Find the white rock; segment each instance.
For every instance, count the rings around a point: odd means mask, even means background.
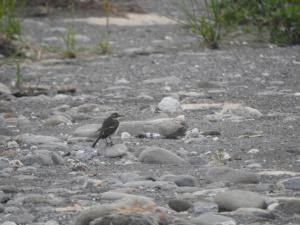
[[[246,153],[251,154],[255,154],[259,152],[259,150],[257,149],[251,149]]]
[[[131,134],[127,132],[122,132],[121,134],[121,138],[124,139],[126,139],[131,138]]]
[[[176,99],[172,97],[164,97],[160,102],[158,105],[158,108],[164,112],[171,113],[182,112],[182,108],[179,101]]]
[[[0,82],[0,93],[5,94],[11,94],[11,92],[9,88],[7,86]]]

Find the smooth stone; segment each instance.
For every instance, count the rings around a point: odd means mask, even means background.
[[[168,113],[173,113],[182,112],[182,109],[179,101],[176,99],[172,97],[164,97],[160,102],[158,105],[158,108],[162,111]]]
[[[89,103],[85,103],[87,104],[83,104],[79,106],[78,107],[78,112],[81,112],[86,113],[91,112],[97,110],[98,106],[99,107],[97,104]]]
[[[247,184],[254,183],[258,183],[259,181],[258,177],[253,173],[248,172],[240,170],[235,170],[232,168],[225,166],[221,166],[217,167],[209,168],[206,174],[206,178],[211,182],[217,182],[221,181],[225,182],[238,183]]]
[[[127,154],[128,148],[125,144],[115,144],[115,145],[108,147],[106,147],[104,155],[106,156],[104,157],[112,158],[121,157]]]
[[[51,149],[55,148],[56,149],[66,149],[67,147],[66,143],[63,142],[58,138],[51,136],[47,136],[30,134],[26,133],[26,134],[19,135],[17,139],[21,144],[34,145],[41,145],[46,148],[47,147],[51,148]]]
[[[72,124],[72,121],[67,117],[63,115],[56,115],[52,116],[45,120],[45,125],[50,126],[56,126],[61,124],[70,125]]]
[[[300,216],[300,198],[296,198],[294,199],[288,199],[281,202],[279,204],[276,208],[276,210],[279,210],[287,214],[299,214]]]
[[[236,224],[235,220],[229,217],[224,216],[213,213],[205,213],[201,215],[192,219],[191,220],[192,223],[196,225],[236,225]]]
[[[84,125],[77,128],[74,132],[74,136],[81,137],[94,137],[96,136],[96,132],[101,126],[101,124],[86,124],[88,125]]]
[[[59,165],[63,165],[64,164],[64,160],[61,156],[54,152],[52,152],[45,150],[39,150],[41,151],[37,151],[32,154],[30,153],[22,159],[21,160],[24,165],[28,166],[33,164],[36,163],[43,166]]]
[[[174,118],[162,118],[143,121],[131,121],[121,122],[119,130],[119,133],[126,132],[130,133],[131,135],[139,137],[144,137],[148,135],[146,134],[158,134],[163,137],[168,138],[177,138],[185,135],[185,131],[186,131],[188,126],[186,122],[185,117],[181,115]]]
[[[0,127],[0,135],[3,136],[8,136],[12,135],[12,133],[9,129],[2,127]]]
[[[120,180],[124,183],[127,183],[135,181],[140,181],[145,180],[145,177],[142,176],[137,173],[133,172],[126,172],[119,175]]]
[[[10,89],[5,85],[4,84],[0,82],[0,94],[6,94],[10,95],[11,93]]]
[[[198,183],[195,177],[188,175],[180,175],[176,177],[178,178],[173,182],[176,184],[176,185],[180,187],[185,186],[194,187],[198,185]]]
[[[177,164],[175,165],[185,164],[187,163],[184,159],[169,151],[165,149],[157,147],[148,147],[144,149],[139,156],[139,161],[143,162],[141,163],[156,164]]]
[[[49,222],[48,220],[45,224],[44,222],[44,225],[59,225],[59,223],[57,221],[51,220]]]
[[[14,222],[10,221],[6,221],[1,224],[2,225],[18,225]]]
[[[286,179],[283,180],[278,182],[277,185],[277,186],[281,188],[288,189],[296,191],[299,191],[300,189],[300,176],[295,177]]]
[[[212,212],[217,213],[219,210],[219,208],[217,204],[213,202],[199,201],[197,201],[193,203],[192,211],[195,215],[199,215],[205,213]]]
[[[0,170],[4,169],[10,166],[9,160],[7,158],[1,157],[0,158]]]
[[[90,221],[90,225],[158,225],[158,223],[157,219],[148,215],[138,214],[127,215],[125,214],[111,214],[113,215],[108,215],[101,218],[96,219],[91,222]]]
[[[225,211],[231,211],[235,210],[239,208],[257,208],[264,209],[267,207],[266,202],[266,198],[256,193],[247,191],[239,190],[231,190],[227,191],[218,193],[215,197],[215,201],[218,205],[220,210]]]
[[[185,211],[187,210],[192,206],[188,201],[180,199],[172,199],[174,200],[169,200],[168,202],[168,206],[172,209],[178,212]]]

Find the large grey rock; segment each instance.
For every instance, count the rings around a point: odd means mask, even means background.
[[[276,208],[276,209],[284,212],[284,213],[291,214],[295,214],[295,213],[300,215],[300,198],[295,198],[293,199],[288,199],[280,202],[280,203]]]
[[[194,187],[198,185],[198,183],[195,177],[194,177],[190,175],[181,175],[177,176],[177,177],[175,181],[174,181],[177,186],[182,187],[180,186],[185,186]]]
[[[101,124],[88,124],[77,128],[74,132],[74,136],[85,137],[94,137],[96,136],[96,132],[101,126]]]
[[[142,163],[157,164],[183,164],[187,163],[185,160],[173,153],[165,149],[157,147],[147,147],[147,148],[143,150],[139,156],[139,161],[144,162]]]
[[[182,109],[179,101],[176,99],[172,97],[164,97],[160,102],[158,105],[158,108],[162,111],[168,113],[173,113],[182,112]]]
[[[277,186],[281,188],[288,189],[296,191],[299,191],[300,189],[300,176],[299,176],[297,177],[296,177],[285,179],[281,181],[280,180],[277,184]]]
[[[121,157],[127,154],[128,148],[125,144],[114,144],[116,145],[106,147],[104,155],[106,156],[104,157],[112,158]]]
[[[72,122],[67,116],[63,115],[54,115],[45,120],[45,125],[50,126],[56,126],[61,124],[70,125],[72,124]]]
[[[253,173],[248,172],[240,170],[235,170],[232,168],[225,166],[221,166],[219,167],[214,167],[207,170],[206,177],[207,179],[212,182],[219,182],[219,181],[235,183],[242,183],[246,184],[251,183],[258,183],[259,181],[258,177]]]
[[[227,211],[231,211],[235,210],[239,208],[256,208],[265,209],[267,206],[264,197],[256,193],[247,191],[239,190],[233,190],[231,191],[227,191],[218,193],[215,197],[215,201],[218,205],[220,209],[220,210]]]
[[[178,212],[185,211],[189,209],[192,205],[187,201],[182,199],[171,199],[173,200],[169,200],[168,203],[169,207],[174,210]]]
[[[26,133],[26,134],[19,135],[17,139],[21,144],[32,145],[37,145],[45,147],[43,148],[58,149],[65,149],[67,148],[67,144],[63,142],[58,138],[51,136],[47,136],[30,134]]]
[[[201,215],[192,219],[193,224],[198,225],[236,225],[236,224],[235,220],[229,217],[224,216],[212,213],[205,213]]]
[[[22,159],[21,160],[24,165],[28,166],[33,164],[36,163],[43,166],[60,165],[64,164],[64,160],[61,156],[54,152],[52,152],[45,150],[39,150],[41,151],[36,151],[32,154],[31,152]]]
[[[147,133],[155,133],[159,134],[164,137],[169,138],[175,138],[180,136],[184,136],[187,129],[187,124],[184,116],[179,116],[175,118],[164,118],[145,121],[135,121],[123,122],[120,124],[119,133],[126,132],[127,132],[134,136],[146,136]]]

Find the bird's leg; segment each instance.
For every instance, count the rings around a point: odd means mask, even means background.
[[[108,137],[110,141],[110,144],[112,147],[113,143],[111,137]]]
[[[107,139],[106,138],[102,139],[105,141],[106,145],[108,145]]]

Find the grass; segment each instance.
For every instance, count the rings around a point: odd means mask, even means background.
[[[220,6],[217,0],[210,0],[212,1],[205,0],[205,9],[206,15],[200,15],[200,2],[197,0],[189,0],[190,4],[183,0],[181,3],[181,8],[183,12],[185,17],[185,21],[183,23],[184,27],[187,29],[203,38],[206,46],[212,49],[219,49],[219,43],[223,36],[223,29],[222,31],[223,23],[223,18]]]
[[[200,16],[200,0],[181,0],[181,9],[185,16],[184,26],[191,31],[203,38],[208,47],[213,48],[218,48],[219,43],[228,31],[241,28],[242,31],[249,32],[253,30],[256,32],[257,36],[261,36],[261,32],[269,34],[269,41],[279,45],[291,45],[300,44],[300,7],[299,0],[214,0],[205,0],[204,10],[205,14]]]
[[[64,35],[62,37],[63,42],[65,47],[65,51],[62,53],[62,57],[65,58],[76,58],[77,54],[76,53],[77,48],[76,47],[76,42],[74,29],[71,27],[69,27],[66,31]]]
[[[110,45],[109,42],[109,31],[110,33],[109,25],[110,27],[109,20],[110,14],[109,1],[107,0],[102,0],[102,9],[104,12],[106,20],[106,23],[104,35],[103,34],[99,42],[99,46],[101,50],[102,54],[110,54],[112,50]]]
[[[5,38],[10,39],[15,39],[20,35],[21,29],[19,13],[20,6],[17,5],[17,0],[0,0],[0,32]]]
[[[20,88],[22,84],[23,80],[23,76],[21,72],[21,69],[20,64],[18,61],[16,64],[16,79],[15,86],[18,88]]]

